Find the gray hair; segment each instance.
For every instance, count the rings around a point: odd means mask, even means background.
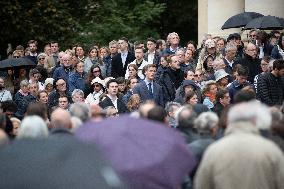
[[[27,138],[44,138],[48,137],[48,129],[46,124],[42,118],[38,116],[32,115],[34,116],[28,116],[24,118],[21,124],[18,135],[17,136],[18,139]]]
[[[169,101],[171,102],[167,102],[165,108],[166,113],[169,114],[169,112],[173,112],[173,108],[174,106],[181,107],[181,104],[177,102]]]
[[[231,43],[227,43],[226,47],[225,48],[225,53],[226,53],[233,50],[237,50],[237,46]]]
[[[74,96],[77,94],[78,94],[84,97],[84,92],[80,89],[74,89],[71,96],[73,97]]]
[[[71,131],[73,134],[76,130],[77,129],[83,124],[82,120],[77,117],[73,116],[71,118],[72,126]]]
[[[230,109],[228,113],[228,124],[230,124],[240,122],[249,122],[256,126],[257,129],[262,129],[266,130],[270,128],[271,124],[272,118],[270,111],[267,106],[259,102],[259,101],[254,100],[252,101],[237,104]]]
[[[179,35],[175,32],[171,32],[173,33],[169,33],[167,37],[167,43],[170,44],[171,37],[175,35],[177,36],[179,40],[180,40],[180,39]]]
[[[213,128],[217,126],[219,119],[216,113],[212,112],[203,112],[195,119],[194,124],[195,129],[199,132],[197,133],[207,133],[209,134]]]
[[[194,122],[197,115],[196,114],[191,105],[186,105],[181,107],[176,111],[175,118],[176,122],[178,123],[178,127],[183,128],[188,127],[192,127],[194,126]]]
[[[84,103],[75,103],[71,105],[69,110],[72,117],[77,117],[83,122],[87,121],[90,117],[90,111],[88,105]]]
[[[20,83],[20,87],[27,86],[29,85],[29,82],[26,80],[22,80]]]

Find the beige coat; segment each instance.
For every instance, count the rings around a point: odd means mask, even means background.
[[[249,123],[238,123],[228,128],[225,137],[209,146],[204,155],[202,161],[195,178],[195,189],[274,189],[284,189],[284,156],[280,149],[272,142],[260,136],[255,128]]]

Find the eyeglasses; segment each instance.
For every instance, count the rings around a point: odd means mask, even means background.
[[[39,60],[44,60],[46,58],[39,58]]]
[[[19,56],[14,56],[14,58],[19,58]]]
[[[101,85],[99,84],[94,84],[93,87],[101,87]]]
[[[194,77],[199,77],[203,76],[203,74],[195,74]]]
[[[59,83],[61,84],[57,84],[57,86],[65,86],[67,84],[65,83]]]
[[[249,37],[256,37],[258,35],[249,35]]]

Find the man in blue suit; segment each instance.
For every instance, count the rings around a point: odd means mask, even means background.
[[[154,77],[157,69],[156,66],[157,65],[151,64],[144,66],[145,75],[145,79],[135,86],[133,90],[133,94],[138,94],[143,102],[147,101],[148,100],[153,100],[157,105],[164,106],[163,95],[161,86],[155,82],[154,81]]]

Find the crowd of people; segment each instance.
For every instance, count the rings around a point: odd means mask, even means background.
[[[132,44],[125,37],[109,42],[108,46],[91,45],[88,49],[79,43],[66,50],[60,49],[59,41],[52,41],[46,44],[42,52],[37,49],[37,43],[34,39],[29,41],[26,48],[20,45],[11,53],[9,58],[27,58],[34,62],[34,68],[23,68],[0,71],[0,100],[1,104],[0,127],[0,146],[8,146],[13,139],[36,138],[46,138],[65,135],[72,137],[78,128],[90,121],[95,124],[108,118],[117,119],[123,114],[139,119],[143,118],[161,123],[184,138],[188,151],[195,157],[194,169],[183,175],[183,182],[174,188],[195,188],[199,189],[214,188],[284,188],[282,180],[284,175],[284,33],[275,30],[268,34],[264,31],[254,29],[249,31],[248,38],[244,39],[237,33],[230,34],[227,38],[205,34],[200,49],[193,40],[181,48],[179,35],[174,32],[167,35],[167,40],[150,38],[145,41],[137,41]],[[140,188],[137,186],[129,188]]]

